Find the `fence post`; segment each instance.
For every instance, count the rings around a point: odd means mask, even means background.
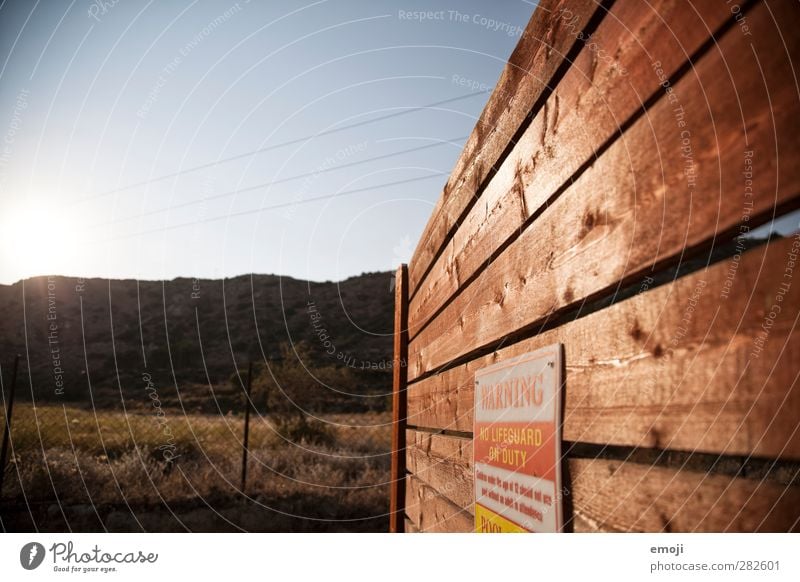
[[[248,367],[248,372],[246,386],[245,419],[244,424],[243,447],[241,485],[241,490],[244,495],[245,490],[247,475],[248,449],[249,431],[249,426],[251,402],[252,365],[252,361],[250,361]]]
[[[14,362],[12,373],[12,377],[8,402],[5,408],[5,418],[2,445],[0,452],[0,496],[2,496],[2,491],[6,466],[7,452],[10,436],[10,432],[13,410],[18,367],[20,356],[16,355]]]
[[[391,487],[390,502],[390,531],[396,533],[404,533],[405,474],[406,470],[405,460],[406,456],[405,434],[407,417],[407,395],[408,335],[408,276],[407,265],[403,264],[397,269],[395,291],[394,356],[393,368],[392,427]]]

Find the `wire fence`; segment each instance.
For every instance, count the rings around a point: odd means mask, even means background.
[[[96,409],[58,403],[39,403],[15,399],[15,377],[4,373],[2,482],[0,486],[0,513],[4,529],[31,529],[30,525],[17,525],[23,512],[36,530],[50,519],[68,520],[69,508],[83,507],[94,521],[86,525],[73,520],[70,529],[98,528],[106,525],[100,508],[125,506],[134,517],[124,529],[147,529],[136,521],[136,509],[157,506],[171,514],[174,507],[201,507],[212,516],[233,505],[246,503],[284,517],[283,521],[252,525],[249,529],[296,529],[297,523],[338,524],[338,529],[358,528],[370,521],[370,528],[381,529],[387,513],[391,440],[389,412],[339,413],[316,417],[302,412],[265,413],[254,408],[246,392],[242,396],[240,409],[221,414],[190,413],[178,407]],[[212,521],[195,523],[194,529],[216,529]]]

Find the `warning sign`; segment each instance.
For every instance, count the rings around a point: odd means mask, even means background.
[[[560,422],[562,374],[562,345],[557,344],[478,370],[475,375],[474,441],[475,527],[477,532],[557,532],[561,530],[563,519],[561,496],[560,446],[561,442]]]

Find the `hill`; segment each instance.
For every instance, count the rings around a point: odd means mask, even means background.
[[[303,395],[298,405],[307,410],[384,410],[391,385],[393,306],[392,273],[369,273],[337,283],[317,283],[270,275],[250,275],[220,280],[178,278],[169,282],[39,277],[0,287],[0,359],[5,383],[15,353],[22,354],[16,398],[50,403],[62,401],[103,408],[150,406],[155,398],[160,405],[214,413],[241,410],[243,380],[249,361],[254,361],[258,387],[272,386],[271,406],[292,397],[292,389]]]

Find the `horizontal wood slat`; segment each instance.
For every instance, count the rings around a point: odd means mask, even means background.
[[[684,248],[709,244],[716,235],[734,230],[745,216],[764,215],[780,204],[796,203],[800,185],[800,165],[776,163],[778,152],[800,151],[800,120],[796,87],[785,80],[792,77],[791,60],[800,60],[800,34],[782,38],[776,34],[774,20],[789,22],[799,15],[800,4],[782,3],[768,10],[761,3],[748,15],[753,47],[741,41],[739,28],[729,30],[716,49],[698,62],[695,73],[686,76],[673,88],[681,110],[676,118],[676,104],[665,97],[638,121],[493,262],[409,344],[409,380],[436,369],[460,357],[493,344],[515,331],[529,328],[553,314],[600,294],[668,260],[682,256]],[[745,169],[745,150],[754,150],[750,168],[759,181],[752,197],[746,197],[742,174]],[[686,167],[687,143],[694,166]],[[687,168],[696,176],[693,187],[687,179]]]
[[[576,519],[575,531],[710,532],[785,532],[798,530],[800,515],[800,486],[786,486],[771,482],[613,461],[580,459],[569,461]]]
[[[800,286],[792,282],[800,247],[800,235],[762,243],[732,238],[800,205],[800,165],[791,163],[791,154],[800,150],[800,103],[793,63],[800,60],[800,37],[787,27],[800,19],[800,3],[745,1],[746,21],[735,22],[726,3],[655,0],[649,3],[545,0],[537,10],[457,163],[409,265],[408,346],[405,521],[407,531],[472,531],[474,504],[472,445],[474,376],[479,369],[553,343],[565,345],[564,441],[580,445],[564,449],[565,518],[575,531],[800,531],[800,485],[787,472],[800,457]],[[770,460],[724,462],[714,463],[715,455],[753,456]],[[765,468],[766,480],[751,478],[758,467]],[[677,279],[667,280],[687,260]],[[592,39],[577,34],[589,27]],[[626,299],[611,301],[623,289]]]
[[[800,525],[800,487],[718,474],[712,474],[605,459],[568,459],[567,464],[566,494],[573,508],[573,516],[565,515],[566,521],[573,517],[574,531],[671,531],[675,532],[762,531],[796,531]],[[408,508],[413,506],[413,521],[420,531],[473,531],[473,475],[471,470],[464,473],[468,478],[438,493],[413,476],[409,477]],[[464,472],[466,466],[463,454],[467,440],[436,434],[436,444],[409,433],[408,443],[428,442],[439,453],[430,456],[432,463],[427,467],[428,475],[433,470],[442,475]]]
[[[643,101],[660,88],[661,79],[653,72],[652,61],[659,61],[667,77],[673,75],[708,38],[710,33],[732,16],[726,3],[700,3],[695,11],[683,0],[662,0],[648,4],[616,2],[591,39],[597,50],[583,50],[483,192],[448,242],[414,296],[410,306],[409,334],[412,339],[450,297],[489,260],[493,252],[518,231],[523,225],[582,165],[591,160],[598,148],[620,130],[620,126],[643,106]]]
[[[415,475],[440,493],[450,493],[450,499],[460,507],[471,508],[473,497],[471,490],[473,470],[473,448],[471,439],[451,437],[407,429],[407,450],[406,461],[409,472]]]
[[[450,230],[472,201],[477,191],[540,96],[563,61],[565,56],[576,41],[576,34],[584,28],[596,10],[602,10],[594,0],[543,0],[539,4],[496,85],[495,94],[504,97],[490,99],[465,145],[461,155],[425,228],[409,266],[410,294],[414,294],[424,274],[446,239]],[[571,27],[565,26],[564,9],[578,19]]]
[[[471,432],[473,423],[474,373],[480,368],[553,343],[564,343],[566,368],[565,440],[691,450],[706,452],[800,458],[800,386],[796,385],[800,366],[800,285],[794,283],[783,295],[782,306],[762,350],[753,340],[763,335],[763,326],[785,279],[790,253],[800,248],[800,240],[794,238],[768,243],[735,257],[546,332],[408,386],[409,425]]]
[[[407,476],[405,508],[408,518],[420,532],[469,532],[473,530],[474,516],[466,510],[458,506],[413,475]]]

